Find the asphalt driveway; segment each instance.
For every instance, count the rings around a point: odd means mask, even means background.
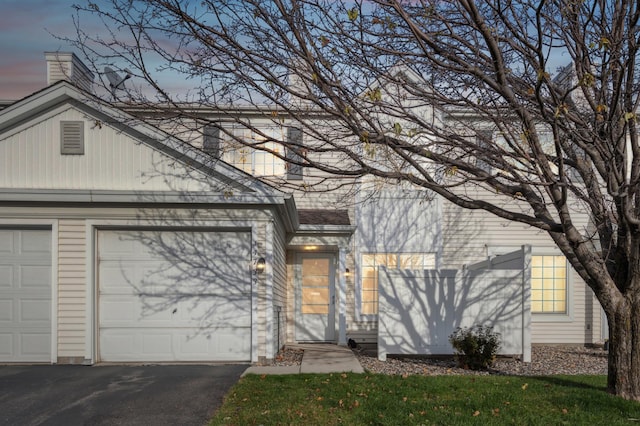
[[[219,365],[214,366],[194,365],[114,366],[0,366],[0,425],[204,425],[221,404],[223,397],[232,385],[237,382],[246,365]]]

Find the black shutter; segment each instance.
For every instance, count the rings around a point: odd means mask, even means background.
[[[493,131],[489,129],[482,129],[477,131],[476,132],[476,145],[478,148],[478,155],[476,159],[476,165],[481,169],[487,172],[491,172],[492,168],[490,164],[485,161],[483,161],[481,157],[483,149],[488,151],[492,149],[493,137]]]
[[[220,129],[213,125],[208,125],[204,127],[203,134],[203,150],[208,153],[217,158],[220,158]]]
[[[303,169],[302,165],[291,162],[292,161],[300,162],[304,159],[297,152],[302,152],[302,130],[297,128],[289,127],[287,136],[290,146],[287,147],[285,157],[287,161],[287,179],[292,180],[303,180]]]

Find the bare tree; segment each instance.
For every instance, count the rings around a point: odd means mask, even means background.
[[[254,108],[277,121],[285,119],[305,132],[304,144],[275,140],[300,155],[286,159],[329,176],[354,178],[368,175],[407,182],[430,190],[463,208],[482,209],[507,220],[524,223],[547,232],[600,301],[609,322],[610,340],[608,389],[624,398],[640,400],[640,147],[637,132],[639,3],[626,0],[524,0],[450,1],[430,0],[337,2],[332,0],[154,1],[114,0],[109,7],[93,3],[77,7],[77,45],[98,69],[118,61],[146,80],[147,108],[163,103],[186,117],[195,110],[184,108],[185,102],[228,113],[228,119],[243,120],[229,107]],[[177,71],[194,85],[192,91],[179,98],[156,79],[163,70]],[[109,38],[93,36],[82,24],[85,14],[97,14],[111,31]],[[589,216],[592,227],[581,226],[579,215]],[[130,92],[131,101],[140,105],[146,100]],[[561,61],[570,66],[558,70]]]

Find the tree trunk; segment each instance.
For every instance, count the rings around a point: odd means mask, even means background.
[[[608,392],[620,396],[626,399],[640,401],[640,301],[626,298],[617,304],[612,316],[608,314],[609,330],[608,381]]]

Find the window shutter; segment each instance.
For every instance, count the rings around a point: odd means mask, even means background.
[[[217,127],[212,125],[208,125],[204,127],[203,134],[203,150],[216,158],[220,158],[220,129]]]
[[[61,137],[61,154],[66,155],[84,155],[84,121],[60,121]]]
[[[302,157],[295,151],[291,148],[287,146],[285,157],[287,161],[287,179],[292,180],[303,180],[303,168],[301,164],[296,164],[289,161],[302,161]],[[302,130],[297,128],[289,127],[288,130],[288,143],[295,147],[299,153],[302,149]]]
[[[486,147],[487,149],[491,146],[493,138],[493,131],[489,129],[483,129],[476,131],[476,145],[481,150]],[[479,155],[476,159],[476,165],[481,169],[490,173],[491,169],[491,165],[481,159]]]

